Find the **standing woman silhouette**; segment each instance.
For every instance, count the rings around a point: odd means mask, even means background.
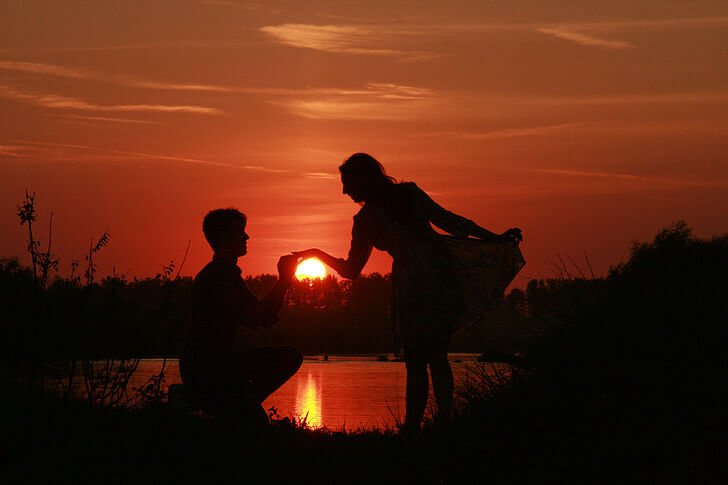
[[[432,228],[431,223],[450,234],[462,238],[471,236],[490,241],[509,241],[514,246],[522,239],[520,229],[512,228],[501,234],[492,233],[469,220],[443,209],[413,182],[396,182],[376,159],[366,153],[354,153],[339,167],[344,193],[363,206],[354,217],[351,245],[347,259],[336,258],[318,248],[293,253],[302,258],[317,257],[344,278],[353,279],[359,275],[369,258],[373,247],[387,252],[393,257],[392,278],[393,295],[392,306],[393,328],[398,351],[402,349],[407,372],[405,433],[419,430],[428,398],[428,365],[431,375],[438,409],[437,418],[445,424],[450,418],[453,398],[453,377],[447,354],[450,339],[466,312],[465,291],[452,262],[452,254],[446,239]]]

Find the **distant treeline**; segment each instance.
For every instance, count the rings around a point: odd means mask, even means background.
[[[679,346],[668,351],[695,355],[686,345],[699,345],[718,353],[716,336],[724,334],[726,307],[726,280],[728,235],[706,241],[693,238],[687,225],[681,223],[660,232],[652,243],[636,243],[628,261],[612,268],[608,276],[600,279],[566,267],[559,278],[530,281],[524,290],[512,289],[481,323],[455,334],[450,351],[497,355],[525,352],[533,341],[537,343],[530,355],[537,355],[544,346],[556,328],[585,329],[611,315],[620,321],[621,332],[609,338],[623,339],[630,335],[632,344],[667,352],[669,336],[680,335]],[[189,323],[190,278],[171,278],[171,270],[152,278],[130,280],[116,275],[96,282],[75,277],[51,279],[46,288],[38,286],[38,276],[13,259],[0,259],[0,306],[2,313],[0,336],[3,359],[36,357],[45,359],[158,356],[179,356]],[[241,327],[239,339],[247,345],[293,345],[305,353],[386,353],[394,351],[390,319],[390,276],[373,273],[348,282],[332,278],[294,283],[277,323],[272,328],[249,331]],[[245,279],[250,290],[263,297],[275,283],[276,276],[262,275]],[[595,342],[587,347],[593,356],[595,347],[608,353],[620,342]],[[630,327],[621,325],[628,318]]]
[[[41,291],[31,268],[21,266],[16,258],[0,259],[0,298],[3,324],[0,328],[4,357],[21,358],[37,355],[46,358],[67,358],[125,356],[178,356],[184,344],[184,336],[189,324],[189,301],[192,279],[187,277],[173,279],[164,274],[151,278],[129,280],[125,277],[111,276],[87,285],[78,277],[57,277]],[[330,277],[294,283],[278,321],[271,329],[250,330],[240,327],[239,338],[244,345],[293,345],[305,353],[388,353],[394,350],[390,316],[391,283],[389,275],[374,273],[349,281]],[[483,323],[459,332],[453,342],[452,350],[463,352],[514,352],[521,348],[532,332],[527,313],[535,310],[527,301],[546,283],[532,282],[528,291],[512,290],[500,308],[493,311]],[[246,285],[259,297],[265,296],[277,280],[272,274],[246,277]]]

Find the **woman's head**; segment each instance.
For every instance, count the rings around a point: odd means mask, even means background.
[[[364,202],[374,197],[387,187],[395,183],[395,179],[387,175],[382,164],[373,157],[365,153],[356,153],[347,158],[339,168],[341,175],[343,189],[343,193],[348,195],[356,202]]]

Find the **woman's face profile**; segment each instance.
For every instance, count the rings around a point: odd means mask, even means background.
[[[342,187],[342,193],[349,196],[354,202],[359,203],[364,201],[364,193],[359,184],[356,183],[350,175],[343,174],[341,175]]]

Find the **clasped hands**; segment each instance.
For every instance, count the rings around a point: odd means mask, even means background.
[[[302,261],[312,258],[321,258],[322,252],[321,250],[314,248],[301,251],[295,251],[288,255],[285,255],[279,258],[277,267],[279,275],[279,279],[282,281],[291,281],[295,275],[298,264]]]
[[[298,265],[301,261],[314,257],[319,257],[322,252],[318,249],[308,249],[306,250],[293,252],[288,255],[281,256],[278,261],[277,267],[279,275],[279,280],[288,282],[292,280],[294,276]]]

